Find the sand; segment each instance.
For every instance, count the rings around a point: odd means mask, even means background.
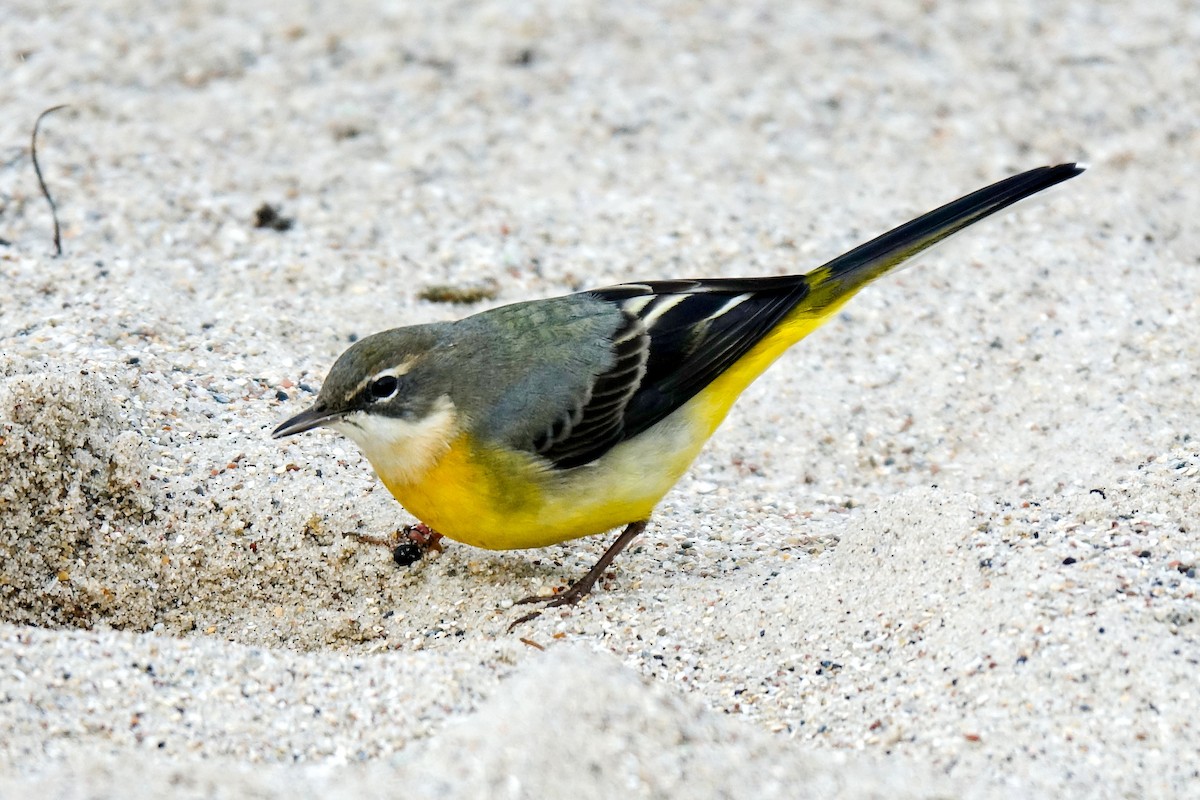
[[[1168,797],[1197,796],[1200,512],[1199,298],[1200,27],[1189,3],[534,4],[177,4],[161,12],[121,0],[73,4],[16,0],[0,23],[0,519],[0,795],[56,797]],[[393,326],[453,318],[494,305],[642,278],[789,274],[805,270],[923,211],[1021,169],[1075,159],[1091,163],[1084,176],[977,228],[868,290],[758,381],[593,597],[508,631],[514,598],[564,585],[595,561],[609,536],[532,551],[492,553],[457,544],[401,569],[386,548],[363,541],[411,523],[350,442],[324,431],[276,443],[269,430],[310,403],[332,361],[355,338]],[[35,117],[56,103],[70,104],[43,121],[38,154],[64,229],[58,258],[27,146]],[[420,299],[439,285],[494,294],[465,306]],[[254,227],[261,205],[272,204],[291,225]]]

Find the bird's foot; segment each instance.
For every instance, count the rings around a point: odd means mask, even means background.
[[[643,520],[630,523],[621,534],[583,578],[577,581],[564,591],[547,596],[537,595],[526,597],[515,601],[515,605],[542,603],[548,608],[576,604],[591,592],[595,584],[605,572],[615,556],[645,529],[647,523]],[[517,618],[508,628],[509,633],[517,625],[540,616],[541,611],[535,611]]]
[[[515,605],[543,603],[549,608],[576,604],[591,592],[596,579],[589,575],[562,591],[549,595],[532,595],[514,601]]]
[[[542,603],[548,608],[577,604],[584,597],[589,594],[596,579],[590,573],[565,590],[551,595],[533,595],[514,601],[514,605],[520,605]],[[533,611],[514,620],[507,628],[507,632],[510,632],[518,625],[536,618],[541,615],[542,611]]]

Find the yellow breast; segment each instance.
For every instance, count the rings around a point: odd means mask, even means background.
[[[482,446],[466,433],[453,440],[446,454],[418,480],[409,480],[377,470],[389,490],[404,507],[435,530],[455,540],[486,549],[509,549],[539,547],[601,532],[648,517],[659,500],[680,477],[704,441],[692,432],[673,426],[666,426],[618,446],[594,463],[566,471],[553,471],[528,454],[506,452]]]

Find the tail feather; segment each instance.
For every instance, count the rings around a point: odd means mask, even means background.
[[[1070,163],[1037,168],[1003,180],[944,205],[855,248],[807,274],[813,292],[807,304],[810,308],[825,309],[831,305],[840,305],[863,286],[927,249],[969,226],[1023,199],[1076,176],[1084,171],[1084,167]]]

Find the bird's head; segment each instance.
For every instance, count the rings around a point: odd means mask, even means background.
[[[438,358],[432,357],[440,342],[437,325],[393,329],[364,338],[345,351],[332,366],[313,406],[283,422],[273,431],[272,438],[282,438],[325,425],[353,439],[376,467],[401,468],[397,462],[421,461],[446,444],[455,426],[455,409]],[[407,463],[405,470],[418,464]]]

